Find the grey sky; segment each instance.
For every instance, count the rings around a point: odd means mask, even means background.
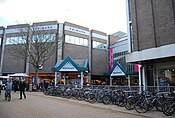
[[[109,34],[111,34],[117,31],[121,31],[126,32],[126,26],[127,28],[126,19],[126,11],[125,0],[0,0],[0,26],[13,25],[11,24],[24,23],[39,22],[57,20],[58,22],[62,22],[66,21],[87,27],[91,29],[93,29],[105,32]]]

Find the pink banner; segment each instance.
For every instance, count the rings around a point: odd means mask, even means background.
[[[134,72],[139,72],[138,64],[134,64]]]
[[[113,65],[113,51],[111,47],[109,50],[110,62],[110,66],[109,64],[110,71],[112,71]]]

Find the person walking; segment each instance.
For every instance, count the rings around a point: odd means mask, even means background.
[[[8,96],[8,101],[12,100],[11,99],[11,95],[12,85],[12,80],[10,78],[7,80],[6,87],[5,95],[5,99],[6,101]]]
[[[18,89],[18,84],[17,80],[14,80],[13,83],[14,89],[13,87],[14,91],[15,93]]]
[[[25,90],[26,86],[25,81],[22,79],[19,84],[20,96],[19,100],[20,99],[22,99],[22,93],[24,97],[25,100],[26,98]]]

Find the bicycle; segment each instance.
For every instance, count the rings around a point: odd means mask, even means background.
[[[165,115],[170,116],[174,114],[175,110],[175,91],[173,91],[172,95],[169,99],[165,100],[165,101],[162,105],[162,110]]]
[[[11,99],[11,91],[10,90],[6,90],[5,93],[5,100],[6,100],[10,101]]]

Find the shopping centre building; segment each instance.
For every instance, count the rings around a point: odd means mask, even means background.
[[[138,86],[139,81],[138,72],[138,64],[131,63],[127,63],[126,60],[126,56],[128,53],[128,37],[124,35],[124,37],[117,37],[117,40],[114,42],[110,42],[112,41],[110,40],[114,41],[116,38],[116,36],[112,36],[112,34],[109,39],[110,43],[109,54],[110,59],[109,57],[110,62],[109,66],[110,72],[110,85],[125,86]]]
[[[89,30],[89,28],[71,23],[67,22],[61,23],[56,22],[58,21],[50,21],[46,22],[42,22],[34,23],[32,25],[26,24],[11,25],[6,27],[0,27],[1,54],[0,67],[0,75],[6,75],[20,72],[29,74],[29,82],[33,82],[35,75],[35,70],[33,66],[25,60],[22,59],[16,56],[16,58],[8,53],[8,49],[14,45],[10,43],[10,40],[16,38],[20,37],[20,29],[28,28],[31,27],[41,33],[46,33],[54,35],[57,40],[58,44],[55,54],[50,57],[42,67],[39,71],[39,76],[38,83],[44,80],[49,82],[55,79],[57,83],[62,82],[66,84],[76,83],[80,84],[85,84],[90,82],[90,80],[92,84],[102,84],[102,83],[106,84],[110,81],[106,78],[109,78],[108,55],[108,37],[106,33],[95,30]],[[26,37],[30,37],[31,33],[25,32]]]
[[[158,91],[161,87],[168,86],[175,86],[175,30],[175,4],[174,0],[159,0],[161,1],[153,0],[140,0],[142,1],[134,0],[126,0],[127,1],[128,17],[128,38],[130,39],[128,43],[129,45],[129,53],[127,56],[127,62],[140,64],[140,70],[139,85],[142,86],[156,86]]]

